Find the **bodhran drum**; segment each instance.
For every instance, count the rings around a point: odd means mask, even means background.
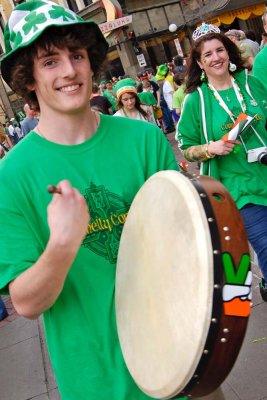
[[[213,178],[196,176],[173,171],[163,171],[155,174],[144,184],[137,194],[129,211],[120,242],[116,279],[116,314],[119,338],[125,362],[135,382],[148,396],[159,399],[166,399],[189,395],[194,397],[205,396],[217,389],[229,373],[239,353],[245,333],[251,306],[251,289],[252,275],[250,268],[249,248],[241,217],[231,197],[223,185]]]

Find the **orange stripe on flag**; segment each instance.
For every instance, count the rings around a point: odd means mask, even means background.
[[[239,298],[235,298],[234,300],[228,302],[224,302],[224,313],[225,315],[234,316],[240,316],[247,317],[250,315],[251,309],[251,302],[248,300],[244,300],[244,301]]]

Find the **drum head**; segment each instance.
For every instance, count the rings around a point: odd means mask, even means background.
[[[119,339],[126,364],[137,385],[149,396],[157,398],[170,398],[182,391],[190,380],[201,358],[209,330],[212,308],[213,283],[213,265],[212,246],[207,219],[199,195],[190,180],[180,173],[173,171],[164,171],[155,174],[143,185],[134,200],[126,220],[121,239],[118,260],[116,282],[116,313]]]

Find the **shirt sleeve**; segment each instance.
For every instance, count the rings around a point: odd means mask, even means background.
[[[186,96],[183,103],[183,107],[179,122],[178,122],[176,138],[178,141],[178,145],[181,150],[184,150],[192,146],[196,146],[201,144],[201,125],[199,107],[199,97],[198,92],[195,92]]]
[[[266,49],[266,57],[263,57],[263,53],[261,53],[265,51],[265,47],[264,49],[262,49],[260,53],[256,56],[254,60],[252,72],[252,75],[258,79],[264,85],[267,91],[267,82],[266,78],[267,72],[267,47]]]
[[[258,77],[249,75],[248,78],[249,85],[252,95],[256,101],[257,102],[258,102],[266,118],[267,118],[267,87],[265,84],[266,79],[265,78],[261,80]],[[265,77],[267,75],[266,74],[267,70],[265,73]]]
[[[0,240],[1,244],[0,261],[0,294],[8,294],[8,284],[37,261],[43,250],[42,246],[30,225],[26,220],[25,215],[22,208],[16,206],[16,201],[12,201],[12,197],[16,197],[14,193],[6,188],[5,190],[1,189],[1,197],[0,218],[1,222],[0,227]],[[9,199],[8,203],[5,199]]]

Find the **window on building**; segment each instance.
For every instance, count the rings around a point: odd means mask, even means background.
[[[84,0],[84,5],[86,6],[90,6],[88,5],[92,4],[93,1],[91,0]]]
[[[78,12],[78,8],[77,4],[75,0],[67,0],[67,2],[69,9],[75,12]]]

